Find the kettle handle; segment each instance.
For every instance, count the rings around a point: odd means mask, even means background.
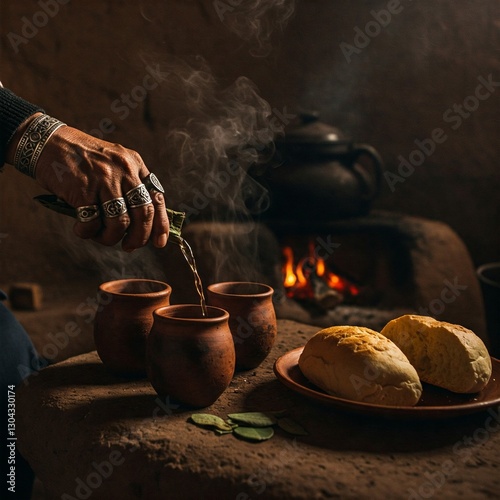
[[[362,184],[365,188],[364,197],[368,200],[372,200],[377,196],[380,191],[382,183],[383,165],[383,161],[377,150],[372,146],[365,144],[358,144],[354,143],[350,152],[351,162],[351,167]],[[362,156],[370,158],[370,165],[358,161]]]

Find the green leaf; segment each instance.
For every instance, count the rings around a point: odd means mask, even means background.
[[[290,434],[300,436],[305,436],[309,433],[299,424],[290,418],[286,417],[278,420],[278,426],[282,429]]]
[[[274,431],[272,427],[261,427],[257,428],[251,427],[246,427],[240,426],[233,430],[234,434],[244,439],[252,441],[264,441],[269,439],[273,437]]]
[[[232,434],[233,430],[223,430],[215,429],[214,433],[215,432],[218,435]]]
[[[211,427],[217,429],[221,431],[225,431],[232,432],[232,426],[228,424],[221,418],[215,415],[200,413],[198,414],[191,414],[191,420],[196,424],[205,427]]]
[[[240,423],[245,424],[252,427],[268,427],[276,424],[277,420],[271,415],[266,414],[261,412],[246,412],[242,413],[237,413],[229,414],[228,416],[232,421]]]

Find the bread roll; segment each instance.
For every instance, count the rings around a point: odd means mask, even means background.
[[[482,390],[489,381],[492,371],[491,358],[482,340],[470,330],[462,326],[439,321],[431,317],[414,315],[405,315],[389,322],[383,329],[381,333],[395,343],[405,354],[416,369],[422,381],[444,388],[457,393],[474,393]]]
[[[406,357],[396,345],[378,332],[363,327],[349,326],[334,326],[320,331],[307,342],[299,359],[299,367],[307,379],[320,388],[330,394],[351,400],[387,406],[414,406],[418,401],[422,392],[422,387],[417,373]]]

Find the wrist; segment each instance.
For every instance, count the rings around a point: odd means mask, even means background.
[[[14,165],[14,159],[16,151],[23,134],[25,133],[32,121],[43,114],[41,112],[37,112],[26,119],[22,122],[12,137],[7,147],[5,160],[9,165]]]
[[[9,90],[2,87],[0,89],[0,168],[6,160],[6,151],[11,142],[15,132],[19,129],[20,125],[36,113],[44,111],[41,108],[19,97]]]
[[[16,131],[21,135],[18,140],[16,137],[17,145],[13,144],[9,152],[12,156],[12,150],[15,145],[15,151],[14,156],[10,158],[14,167],[20,172],[33,178],[36,178],[36,170],[39,159],[45,147],[50,140],[55,131],[64,126],[64,123],[46,114],[40,113],[35,116],[20,128],[23,130]]]

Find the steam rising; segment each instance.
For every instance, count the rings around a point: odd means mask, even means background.
[[[269,54],[272,46],[271,42],[272,36],[275,31],[282,31],[285,27],[293,14],[295,6],[295,0],[215,0],[213,4],[219,18],[228,29],[244,40],[253,44],[251,54],[255,56],[265,56]]]
[[[248,169],[253,165],[267,160],[272,152],[272,142],[277,134],[283,133],[283,124],[273,115],[269,103],[259,96],[256,86],[247,78],[241,77],[225,88],[221,87],[203,60],[198,57],[195,68],[183,61],[167,68],[169,76],[165,84],[165,92],[178,103],[182,103],[184,115],[173,122],[166,138],[166,151],[170,168],[164,174],[169,180],[169,184],[180,199],[176,199],[177,208],[187,212],[188,221],[194,216],[211,214],[215,218],[228,218],[241,220],[250,213],[261,212],[266,209],[269,203],[266,190],[247,175]]]
[[[169,165],[168,171],[161,173],[167,179],[169,203],[174,203],[175,208],[186,212],[188,224],[194,220],[205,220],[236,224],[231,232],[226,230],[224,237],[215,237],[203,244],[214,259],[215,279],[220,277],[219,269],[229,270],[227,255],[231,255],[231,265],[234,269],[234,279],[243,273],[243,268],[254,267],[259,259],[253,216],[262,212],[270,205],[267,190],[247,174],[250,167],[268,160],[273,151],[272,144],[275,137],[283,132],[283,123],[273,114],[269,103],[260,96],[256,87],[248,78],[240,77],[225,88],[217,81],[204,60],[197,58],[191,65],[184,61],[173,62],[166,70],[165,92],[184,110],[183,116],[174,121],[166,137],[166,153]]]

